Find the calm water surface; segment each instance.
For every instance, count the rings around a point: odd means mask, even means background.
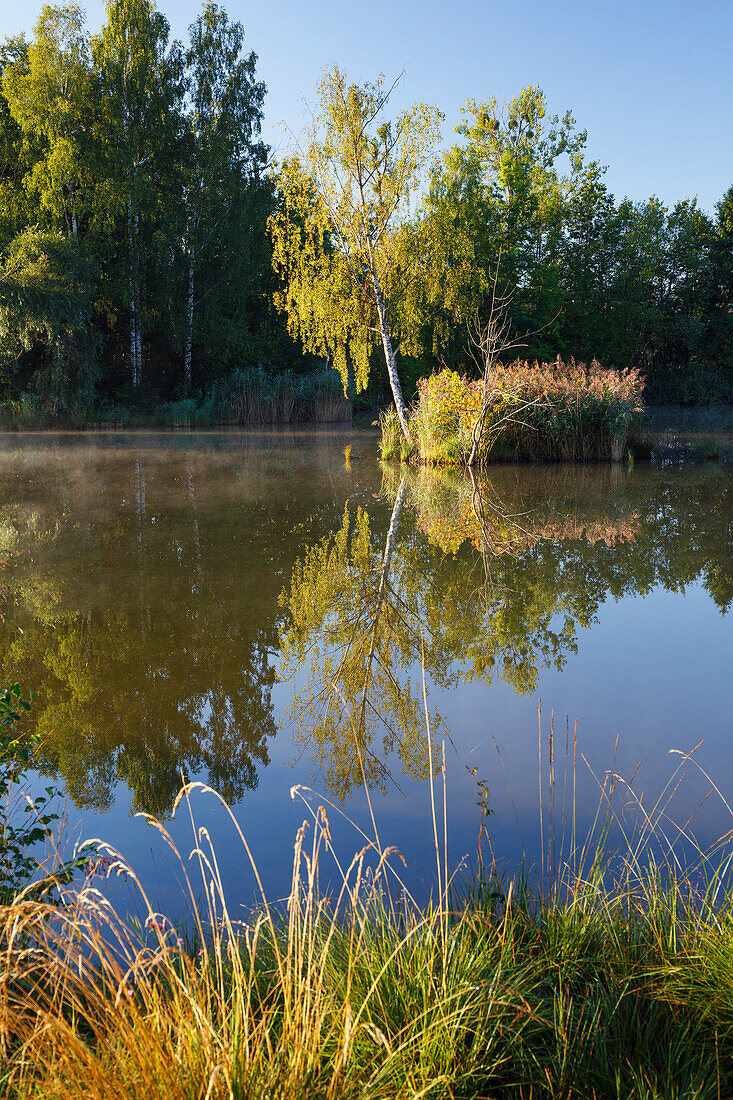
[[[651,808],[681,760],[669,751],[699,749],[658,824],[671,842],[686,821],[705,845],[733,826],[721,796],[733,805],[732,641],[733,557],[732,466],[723,462],[693,462],[674,444],[651,464],[623,467],[496,468],[480,482],[438,473],[380,469],[373,432],[252,433],[7,435],[0,439],[0,547],[21,549],[5,572],[7,621],[1,629],[3,670],[37,693],[31,718],[44,736],[42,769],[68,790],[70,824],[114,843],[133,863],[156,905],[175,914],[183,905],[175,859],[138,812],[168,819],[183,775],[209,783],[224,796],[251,844],[268,890],[277,897],[288,888],[293,837],[310,808],[327,797],[335,847],[346,858],[362,843],[351,821],[371,834],[365,779],[382,843],[395,843],[407,860],[409,884],[423,894],[431,886],[434,863],[428,777],[446,755],[449,859],[475,859],[482,820],[499,865],[513,870],[524,855],[536,864],[540,852],[539,775],[548,838],[550,722],[554,710],[555,822],[559,838],[570,812],[574,755],[577,830],[584,832],[593,820],[606,773],[620,774],[612,802],[625,829],[640,828],[639,797]],[[193,801],[197,821],[209,828],[233,901],[251,901],[254,882],[233,825],[210,795]],[[180,810],[169,828],[183,850],[190,849],[191,827]],[[421,667],[423,663],[432,741],[426,734]],[[345,463],[345,443],[360,457]]]

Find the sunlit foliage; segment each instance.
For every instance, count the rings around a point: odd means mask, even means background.
[[[270,220],[273,238],[273,261],[284,282],[275,302],[287,313],[289,327],[309,351],[326,356],[340,370],[345,391],[352,376],[357,392],[367,385],[372,350],[381,342],[393,396],[401,421],[404,413],[404,402],[396,366],[394,341],[411,340],[422,319],[404,307],[405,290],[420,277],[429,256],[414,249],[417,238],[410,232],[409,215],[439,135],[440,111],[418,103],[392,121],[384,116],[391,92],[382,78],[363,85],[349,84],[343,72],[336,67],[325,74],[319,86],[319,106],[305,151],[284,161],[279,182],[284,202]]]

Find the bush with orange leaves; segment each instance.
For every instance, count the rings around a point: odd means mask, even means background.
[[[492,461],[554,461],[575,462],[619,460],[624,456],[629,430],[643,410],[644,380],[638,370],[606,370],[594,359],[589,366],[571,359],[567,364],[559,357],[552,363],[517,361],[508,365],[497,364],[483,380],[473,380],[447,369],[419,381],[418,398],[411,414],[409,446],[393,431],[389,415],[382,417],[382,457],[407,459],[434,465],[467,465],[475,427],[485,408],[478,452],[480,465]]]

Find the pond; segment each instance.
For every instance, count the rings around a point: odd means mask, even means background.
[[[271,898],[288,892],[294,837],[302,821],[326,798],[334,849],[345,860],[363,843],[358,829],[400,849],[410,888],[425,897],[436,874],[431,775],[441,844],[444,791],[449,866],[493,857],[506,873],[545,866],[592,826],[604,787],[617,816],[616,827],[638,838],[646,828],[685,858],[687,832],[705,848],[733,827],[732,666],[733,476],[726,434],[711,463],[668,436],[652,462],[628,466],[494,468],[478,480],[439,472],[380,468],[373,431],[11,434],[0,439],[0,548],[11,550],[1,631],[3,671],[36,693],[30,720],[43,735],[39,785],[52,776],[66,789],[69,836],[98,836],[110,841],[130,860],[156,907],[175,915],[185,909],[180,867],[158,832],[136,814],[156,815],[185,854],[192,846],[187,807],[169,819],[183,776],[212,785],[230,805],[234,821],[210,794],[192,796],[194,817],[209,830],[231,900],[247,905],[256,898],[254,878],[234,825],[243,829]]]

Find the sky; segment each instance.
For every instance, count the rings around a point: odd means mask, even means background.
[[[550,114],[571,109],[580,128],[588,130],[588,155],[607,166],[606,183],[617,198],[643,199],[654,194],[670,205],[682,197],[695,197],[709,213],[733,181],[733,0],[551,0],[457,0],[453,2],[384,0],[355,3],[351,0],[224,0],[229,16],[244,23],[247,47],[258,55],[258,77],[266,83],[264,138],[281,156],[309,120],[304,104],[313,101],[322,70],[335,62],[358,83],[383,73],[390,79],[404,73],[392,100],[396,111],[417,100],[437,104],[444,113],[443,144],[458,140],[453,132],[467,98],[507,100],[530,82],[545,90]],[[0,35],[24,33],[30,36],[43,2],[0,0]],[[157,0],[170,22],[172,35],[185,41],[188,26],[200,9],[200,0]],[[104,18],[104,0],[87,0],[89,29],[98,30]]]

